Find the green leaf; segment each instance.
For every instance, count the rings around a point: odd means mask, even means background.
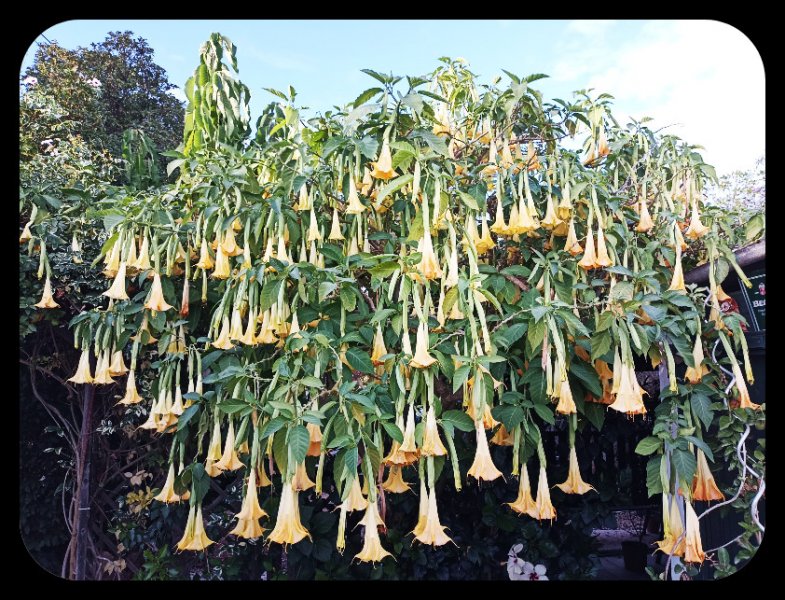
[[[641,455],[646,456],[652,454],[657,451],[662,447],[662,440],[654,436],[648,436],[640,441],[635,448],[635,453]]]
[[[278,279],[274,280],[270,280],[266,281],[260,293],[259,304],[259,311],[264,312],[274,304],[277,300],[280,288],[283,281],[282,279]]]
[[[576,376],[584,385],[584,387],[596,397],[600,398],[603,394],[601,383],[596,371],[591,365],[579,360],[573,360],[570,365],[569,372]]]
[[[534,350],[542,344],[546,329],[546,322],[541,320],[541,321],[535,323],[527,329],[527,341],[531,349]]]
[[[492,408],[492,416],[497,420],[503,423],[506,429],[511,432],[515,427],[523,421],[525,415],[524,411],[520,406],[508,405],[500,405]]]
[[[339,294],[342,306],[348,312],[353,312],[356,306],[357,297],[353,291],[352,287],[346,285],[342,285]]]
[[[461,388],[468,378],[470,370],[470,365],[466,364],[463,364],[455,370],[452,381],[453,387],[453,393],[457,392],[457,390]]]
[[[281,429],[289,420],[282,416],[277,416],[266,423],[262,429],[260,433],[260,439],[263,439],[275,433]]]
[[[399,427],[393,423],[388,421],[382,421],[382,425],[385,430],[390,437],[400,443],[404,442],[403,441],[403,434]]]
[[[712,402],[707,396],[701,393],[693,391],[690,398],[690,404],[692,413],[700,419],[706,429],[710,428],[713,418],[713,411],[711,407]]]
[[[619,281],[614,286],[609,295],[609,302],[615,302],[632,301],[634,294],[634,287],[632,283],[625,281]]]
[[[370,88],[361,93],[355,100],[353,103],[353,107],[357,107],[363,104],[372,98],[376,95],[385,91],[381,88],[376,87]]]
[[[297,425],[290,430],[287,443],[292,452],[292,456],[297,463],[304,461],[310,444],[310,436],[307,428],[302,425]]]
[[[406,174],[389,181],[384,187],[380,189],[378,194],[375,200],[375,204],[378,205],[390,194],[398,190],[413,180],[413,174]]]
[[[547,423],[552,425],[555,424],[555,418],[552,410],[548,408],[548,405],[537,403],[533,405],[533,407],[538,416],[542,419]]]
[[[669,338],[678,353],[689,367],[695,367],[694,358],[692,352],[693,347],[691,343],[685,339],[681,337],[670,336]]]
[[[583,406],[583,410],[582,412],[588,421],[599,431],[601,431],[604,423],[605,415],[605,406],[596,402],[585,402]]]
[[[368,270],[373,276],[378,278],[383,279],[393,274],[399,267],[399,263],[396,261],[388,261],[380,263],[375,266],[368,269]]]
[[[504,344],[506,348],[510,348],[513,344],[519,340],[527,330],[527,323],[516,323],[508,327],[500,333],[500,337],[504,340]]]
[[[449,410],[442,413],[441,417],[441,421],[449,423],[454,427],[465,432],[469,432],[474,430],[474,424],[471,418],[464,411],[458,410]]]
[[[346,350],[346,357],[347,361],[353,370],[359,371],[365,373],[374,374],[374,369],[368,353],[356,347],[353,347]]]
[[[672,452],[672,464],[679,475],[679,478],[691,483],[698,465],[695,457],[690,451],[677,448]]]
[[[121,213],[110,212],[103,216],[103,222],[105,230],[108,232],[121,223],[125,220],[125,215]]]
[[[613,339],[609,329],[598,334],[596,333],[591,338],[591,358],[594,360],[603,356],[610,350]]]
[[[469,208],[473,210],[479,210],[479,206],[475,198],[471,195],[465,192],[459,190],[458,193],[460,200]]]
[[[301,384],[307,387],[322,388],[324,385],[321,380],[314,376],[306,376],[299,380]]]
[[[714,457],[713,453],[706,443],[702,440],[690,435],[684,437],[684,439],[690,442],[695,446],[699,448],[707,456],[709,460],[714,461]]]
[[[647,464],[646,471],[647,471],[646,480],[648,495],[650,497],[663,491],[660,473],[662,459],[662,455],[657,455],[650,458]]]

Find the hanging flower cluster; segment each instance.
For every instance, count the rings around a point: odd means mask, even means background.
[[[642,131],[615,127],[606,99],[580,101],[554,119],[525,80],[514,78],[509,88],[479,92],[471,73],[458,61],[446,61],[427,79],[416,79],[400,101],[391,91],[399,79],[370,72],[383,86],[362,94],[352,111],[303,121],[290,98],[270,105],[249,140],[248,93],[218,52],[235,62],[234,47],[216,34],[203,46],[198,72],[189,82],[184,141],[172,166],[180,170],[175,184],[123,205],[123,218],[111,225],[102,253],[107,305],[72,320],[81,359],[71,383],[118,386],[118,405],[144,407],[143,429],[171,440],[170,467],[156,500],[191,504],[178,550],[203,550],[215,542],[206,534],[202,503],[211,479],[242,472],[243,494],[232,535],[287,545],[312,537],[300,519],[300,496],[322,491],[328,461],[341,499],[337,548],[344,550],[347,513],[362,511],[363,545],[357,560],[377,562],[387,557],[379,495],[417,492],[420,504],[411,542],[439,546],[451,543],[449,507],[439,504],[437,470],[449,459],[456,488],[518,476],[518,494],[509,509],[547,524],[558,518],[548,478],[565,494],[591,494],[590,473],[581,471],[575,440],[583,426],[601,427],[604,410],[635,417],[652,413],[635,371],[642,360],[666,365],[674,398],[688,385],[716,394],[706,383],[722,375],[704,356],[708,341],[721,339],[732,366],[740,410],[755,409],[746,386],[753,382],[739,317],[722,315],[714,269],[708,290],[686,285],[681,261],[693,244],[702,244],[712,261],[729,252],[701,208],[706,169],[695,153],[671,136],[652,140]],[[686,441],[675,451],[689,453],[698,466],[692,474],[675,467],[663,479],[663,513],[667,526],[660,549],[696,563],[704,559],[693,501],[721,499],[704,449]],[[569,466],[566,473],[549,472],[540,430],[555,423],[569,430]],[[583,155],[560,148],[556,140],[575,132],[581,121],[591,124]],[[476,450],[471,465],[460,465],[454,443],[456,430],[472,433]],[[58,309],[43,241],[39,279],[47,271],[40,309]],[[513,454],[512,474],[499,471],[490,447]],[[35,212],[21,234],[20,243],[34,242]],[[153,376],[139,368],[142,356],[157,355]],[[259,504],[272,495],[278,498],[277,513],[269,515]],[[689,368],[677,377],[673,345]],[[731,344],[744,346],[746,378]],[[664,466],[669,449],[651,446]],[[711,312],[705,319],[699,306],[704,300]]]

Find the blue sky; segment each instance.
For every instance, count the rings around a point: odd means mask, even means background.
[[[170,80],[181,88],[198,63],[199,46],[214,30],[228,36],[237,45],[240,76],[252,91],[251,108],[254,119],[260,108],[275,98],[262,87],[285,89],[290,84],[297,90],[299,103],[318,111],[349,102],[375,81],[359,71],[364,68],[404,75],[424,74],[435,68],[439,56],[464,57],[484,83],[505,69],[517,74],[545,73],[551,76],[534,84],[547,98],[570,97],[574,90],[592,87],[615,96],[614,114],[619,121],[646,116],[655,117],[654,126],[665,126],[688,141],[705,146],[704,157],[721,172],[750,168],[764,151],[764,74],[760,56],[746,37],[729,25],[712,21],[561,21],[557,20],[415,21],[356,21],[113,20],[75,20],[59,24],[43,32],[47,38],[69,48],[101,41],[109,30],[130,30],[146,39],[155,52],[155,61],[167,70]],[[25,57],[23,68],[31,63],[34,45]]]

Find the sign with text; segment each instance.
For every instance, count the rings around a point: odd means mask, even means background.
[[[749,298],[751,308],[759,330],[766,330],[765,316],[766,300],[765,272],[761,270],[749,274],[749,279],[752,283],[752,287],[746,290]]]

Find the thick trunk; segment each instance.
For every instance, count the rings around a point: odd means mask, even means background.
[[[72,579],[81,580],[86,579],[87,549],[89,541],[90,493],[91,459],[90,461],[91,448],[90,443],[92,435],[92,417],[95,388],[91,385],[86,385],[84,393],[84,402],[79,444],[79,452],[76,493],[77,495],[76,512],[73,531],[74,541],[74,560],[72,566]]]

